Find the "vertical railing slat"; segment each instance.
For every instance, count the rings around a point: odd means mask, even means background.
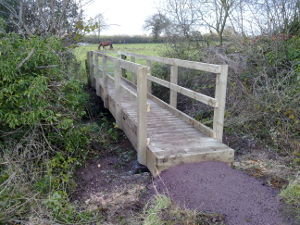
[[[86,64],[87,68],[87,72],[89,73],[87,75],[88,77],[87,76],[88,86],[91,86],[91,75],[90,68],[91,70],[90,61],[90,51],[88,51],[87,54],[87,58],[86,62],[87,66]]]
[[[178,66],[174,65],[172,65],[171,68],[170,78],[170,82],[176,84],[178,83]],[[170,89],[170,105],[174,107],[175,108],[177,108],[177,91]]]
[[[122,68],[121,71],[122,69],[122,77],[123,77],[127,78],[126,71],[126,70]],[[122,60],[126,60],[126,56],[122,54],[120,55]]]
[[[132,82],[135,84],[137,84],[137,74],[133,73],[131,73],[132,77]],[[136,62],[135,57],[131,56],[131,62],[135,63]]]
[[[147,85],[148,93],[152,94],[152,82],[149,80],[147,80]],[[147,65],[149,68],[149,74],[147,75],[151,75],[152,68],[152,64],[151,60],[147,60]]]
[[[216,81],[215,97],[217,101],[217,107],[215,107],[214,111],[213,128],[214,134],[216,139],[222,142],[223,133],[224,119],[225,108],[226,94],[227,83],[228,69],[228,65],[222,65],[221,68],[221,73],[217,74]]]
[[[107,56],[103,55],[102,60],[102,66],[103,74],[102,81],[103,93],[104,99],[103,97],[104,107],[107,108],[108,108],[108,92],[107,88],[108,84],[107,85],[108,80],[107,75]]]
[[[99,54],[95,53],[95,76],[99,77],[100,76],[99,63]],[[100,95],[100,84],[97,83],[97,80],[95,81],[96,93],[99,97]]]
[[[94,53],[92,50],[90,53],[90,71],[91,83],[91,87],[95,88],[95,84],[94,69]]]
[[[114,89],[115,95],[115,101],[116,113],[115,117],[117,126],[121,129],[122,128],[121,113],[121,72],[120,61],[118,60],[115,61],[114,73],[114,77],[115,79],[114,83],[115,91]]]
[[[137,145],[138,153],[138,162],[141,164],[146,166],[147,162],[146,160],[147,140],[147,74],[149,73],[149,69],[147,68],[142,68],[138,71],[137,76],[137,89],[138,117],[138,126],[137,133],[138,147]]]

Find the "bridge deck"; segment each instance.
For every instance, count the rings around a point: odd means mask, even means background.
[[[150,95],[147,101],[151,109],[147,116],[147,137],[150,138],[150,142],[147,147],[147,166],[151,172],[151,173],[155,175],[164,170],[172,166],[183,163],[205,161],[212,160],[228,162],[229,163],[233,161],[234,151],[224,144],[202,133],[191,125],[187,123],[177,116],[167,107],[163,107],[164,103]],[[137,148],[137,102],[135,97],[122,90],[120,95],[121,117],[121,129],[123,129],[135,148]],[[107,100],[108,104],[107,105],[112,114],[116,117],[116,107],[114,83],[110,78],[107,83],[108,96]],[[101,85],[100,78],[96,78],[96,88],[98,85],[98,95],[104,99],[103,87]],[[132,84],[123,79],[121,80],[122,84],[136,93],[136,87]]]

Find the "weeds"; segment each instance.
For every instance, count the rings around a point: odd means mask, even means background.
[[[276,39],[265,37],[257,38],[253,42],[250,38],[248,42],[244,40],[228,40],[223,47],[208,46],[193,42],[173,43],[166,56],[217,64],[229,64],[229,71],[225,119],[225,136],[238,137],[238,139],[246,139],[247,142],[255,142],[267,149],[272,149],[275,154],[287,157],[297,166],[299,159],[300,145],[299,141],[300,135],[300,111],[299,98],[300,88],[299,58],[300,54],[299,43],[299,35],[286,40]],[[179,76],[179,84],[185,87],[199,91],[207,95],[214,95],[215,78],[212,74],[181,70]],[[178,108],[204,123],[211,126],[212,109],[191,101],[187,98],[183,98],[179,94],[178,99]],[[154,71],[161,77],[165,76],[160,73],[167,74],[163,67]],[[250,147],[232,143],[228,144],[235,148],[245,149]],[[162,91],[162,93],[158,92],[160,98],[165,98],[166,92]]]
[[[296,221],[300,222],[300,185],[297,181],[290,183],[286,188],[281,191],[280,195],[287,204],[287,205],[285,208],[285,213],[291,215],[296,218]]]
[[[107,145],[118,137],[111,125],[102,121],[101,125],[94,123],[84,123],[83,119],[87,111],[85,107],[88,97],[81,82],[72,78],[76,70],[78,63],[68,49],[64,48],[60,40],[53,38],[46,39],[39,37],[24,39],[14,34],[9,34],[0,39],[0,120],[0,224],[79,224],[91,223],[101,218],[98,212],[82,210],[80,206],[71,202],[69,195],[75,188],[74,173],[77,167],[84,164],[90,155],[91,145],[94,140],[98,140],[103,145]]]
[[[170,198],[164,195],[156,195],[145,207],[143,214],[143,225],[159,225],[164,224],[173,225],[177,224],[188,225],[224,225],[224,218],[222,215],[205,213],[193,211],[185,209],[178,207],[171,202]]]

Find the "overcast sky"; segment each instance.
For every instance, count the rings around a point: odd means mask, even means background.
[[[102,35],[115,35],[120,34],[135,35],[139,35],[149,33],[143,29],[144,22],[146,18],[157,12],[160,0],[95,0],[94,2],[85,7],[85,13],[87,18],[91,18],[97,15],[97,14],[102,13],[105,19],[108,24],[118,24],[110,26],[107,30],[102,32]]]

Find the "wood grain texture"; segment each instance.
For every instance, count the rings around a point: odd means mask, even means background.
[[[147,164],[146,154],[147,142],[147,82],[148,68],[140,68],[140,69],[137,74],[137,102],[138,106],[137,106],[138,131],[137,136],[138,134],[138,150],[137,148],[138,154],[138,162],[146,166]]]
[[[225,110],[226,94],[227,81],[228,71],[228,66],[226,65],[222,65],[221,73],[217,75],[216,82],[215,96],[217,100],[218,104],[216,108],[214,110],[213,129],[217,139],[222,142],[223,133],[224,119]]]
[[[184,60],[173,58],[169,58],[154,56],[147,56],[134,53],[124,52],[119,52],[120,55],[131,56],[132,56],[139,59],[149,60],[153,62],[163,63],[164,64],[173,65],[185,68],[195,69],[196,70],[200,70],[213,73],[220,73],[221,71],[221,66],[219,65],[204,63],[192,61]]]
[[[138,160],[141,164],[146,165],[154,176],[158,175],[162,171],[173,166],[183,163],[199,162],[203,161],[212,160],[223,161],[227,163],[232,163],[234,156],[234,151],[230,148],[221,142],[224,114],[222,110],[225,106],[225,97],[227,77],[227,67],[223,66],[217,77],[216,84],[219,90],[216,93],[216,98],[209,99],[211,105],[215,106],[215,117],[216,123],[214,123],[213,129],[204,125],[185,114],[174,107],[162,101],[148,92],[147,83],[151,78],[150,73],[150,68],[131,62],[107,56],[102,54],[102,76],[99,76],[101,70],[95,70],[95,74],[91,75],[91,82],[93,83],[98,95],[106,102],[106,106],[115,118],[119,127],[123,130],[138,153]],[[122,69],[137,73],[137,85],[129,81],[122,77]],[[115,72],[112,76],[107,73],[107,63],[108,59],[114,63]],[[176,92],[181,93],[180,89],[176,88],[176,81],[173,79],[173,83],[165,81],[160,82],[174,88]],[[89,53],[89,60],[94,57]],[[154,77],[153,82],[157,81]],[[97,59],[95,63],[97,66]]]
[[[171,67],[170,82],[173,84],[177,85],[178,81],[178,66],[176,66],[172,65]],[[170,86],[171,90],[170,88],[170,105],[175,108],[177,108],[177,91],[175,87],[175,89]]]

